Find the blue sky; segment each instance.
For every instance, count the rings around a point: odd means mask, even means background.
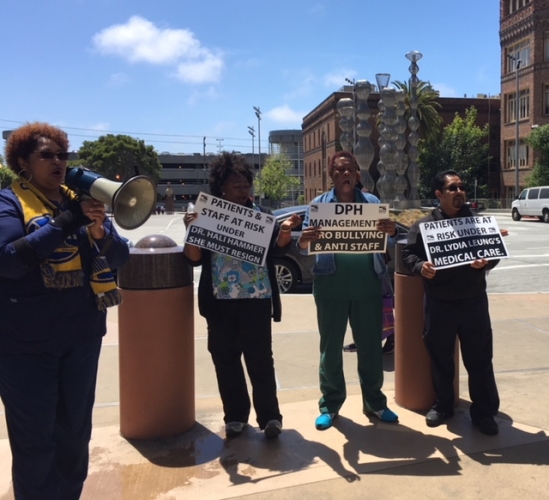
[[[497,95],[500,91],[499,2],[492,0],[415,0],[253,0],[1,0],[2,75],[0,79],[0,130],[12,129],[28,121],[47,121],[65,129],[75,150],[86,140],[93,140],[105,133],[125,133],[145,140],[160,152],[185,153],[202,152],[202,138],[206,135],[207,153],[222,149],[252,152],[252,139],[247,126],[256,129],[255,150],[257,154],[258,125],[253,106],[262,110],[261,131],[262,152],[266,150],[269,130],[301,128],[302,117],[345,83],[345,78],[375,81],[375,73],[390,73],[392,81],[409,79],[407,51],[421,51],[419,78],[430,82],[443,96],[474,96],[478,93]]]

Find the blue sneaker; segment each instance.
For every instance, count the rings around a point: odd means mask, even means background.
[[[329,428],[333,425],[333,421],[337,416],[337,414],[331,413],[322,413],[316,418],[315,422],[315,426],[317,430],[325,430]]]
[[[376,411],[366,411],[365,414],[371,416],[375,416],[384,422],[389,423],[394,423],[398,422],[398,415],[389,409],[387,408],[382,410]]]

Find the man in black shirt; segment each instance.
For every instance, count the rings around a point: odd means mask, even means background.
[[[419,226],[423,222],[470,216],[474,215],[466,204],[465,187],[456,171],[448,170],[437,175],[434,181],[435,193],[441,204],[430,215],[414,223],[408,235],[408,242],[403,251],[403,259],[406,266],[413,274],[422,276],[425,288],[424,316],[425,320],[424,341],[432,361],[433,378],[437,401],[426,416],[427,426],[434,427],[441,425],[445,419],[453,416],[454,392],[454,354],[456,335],[460,340],[463,362],[469,376],[470,412],[473,424],[484,434],[493,435],[498,433],[498,425],[494,418],[499,409],[499,398],[492,363],[493,350],[492,333],[486,289],[486,271],[496,266],[498,261],[481,259],[456,267],[437,270],[428,260]]]

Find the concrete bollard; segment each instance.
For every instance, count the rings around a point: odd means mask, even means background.
[[[432,380],[431,361],[423,340],[424,326],[424,290],[423,281],[420,276],[411,275],[404,265],[402,258],[402,250],[407,241],[399,241],[396,246],[395,255],[395,273],[394,278],[395,300],[395,402],[400,406],[406,409],[416,411],[423,411],[431,408],[436,398]],[[459,403],[459,345],[456,341],[454,390],[456,396],[455,405]]]
[[[184,259],[183,249],[167,236],[153,235],[142,239],[131,249],[129,262],[119,270],[119,280],[123,301],[119,308],[120,432],[126,439],[149,439],[174,436],[188,430],[195,424],[194,355],[194,311],[193,274],[191,268]]]

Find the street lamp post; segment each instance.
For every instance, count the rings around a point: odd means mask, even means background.
[[[350,84],[353,88],[353,100],[355,107],[355,115],[353,119],[353,147],[350,151],[350,152],[354,152],[354,143],[355,145],[357,139],[356,128],[356,115],[357,109],[356,88],[356,80],[353,78],[352,80],[348,78],[345,78],[345,81]]]
[[[419,153],[417,146],[419,141],[419,135],[417,131],[420,125],[418,118],[418,106],[419,102],[417,92],[419,81],[417,75],[419,68],[417,62],[424,56],[419,52],[414,50],[409,52],[404,56],[412,63],[409,67],[410,76],[409,83],[410,98],[409,100],[410,114],[408,122],[408,126],[410,130],[408,137],[409,146],[408,155],[410,161],[406,172],[410,187],[410,191],[408,196],[410,208],[414,207],[418,208],[421,203],[419,198],[418,189],[420,177],[420,172],[419,167],[416,161]]]
[[[519,157],[520,159],[519,150],[520,145],[519,124],[519,72],[521,61],[518,56],[514,56],[510,54],[508,54],[509,59],[515,63],[516,96],[515,103],[515,191],[514,189],[515,198],[518,198],[519,194]]]
[[[261,141],[260,128],[261,114],[262,114],[259,107],[253,107],[255,114],[258,120],[258,150],[259,162],[258,160],[259,175],[261,175]],[[261,193],[260,192],[260,201],[262,197]]]
[[[259,173],[261,173],[261,141],[260,128],[261,114],[262,114],[259,107],[253,107],[255,114],[258,120],[258,147],[259,163],[258,161],[259,169]]]
[[[206,182],[206,168],[207,170],[206,163],[206,137],[203,137],[203,183],[205,186]]]
[[[252,137],[252,161],[254,169],[255,169],[255,157],[254,146],[255,130],[253,126],[248,126],[248,132]]]

